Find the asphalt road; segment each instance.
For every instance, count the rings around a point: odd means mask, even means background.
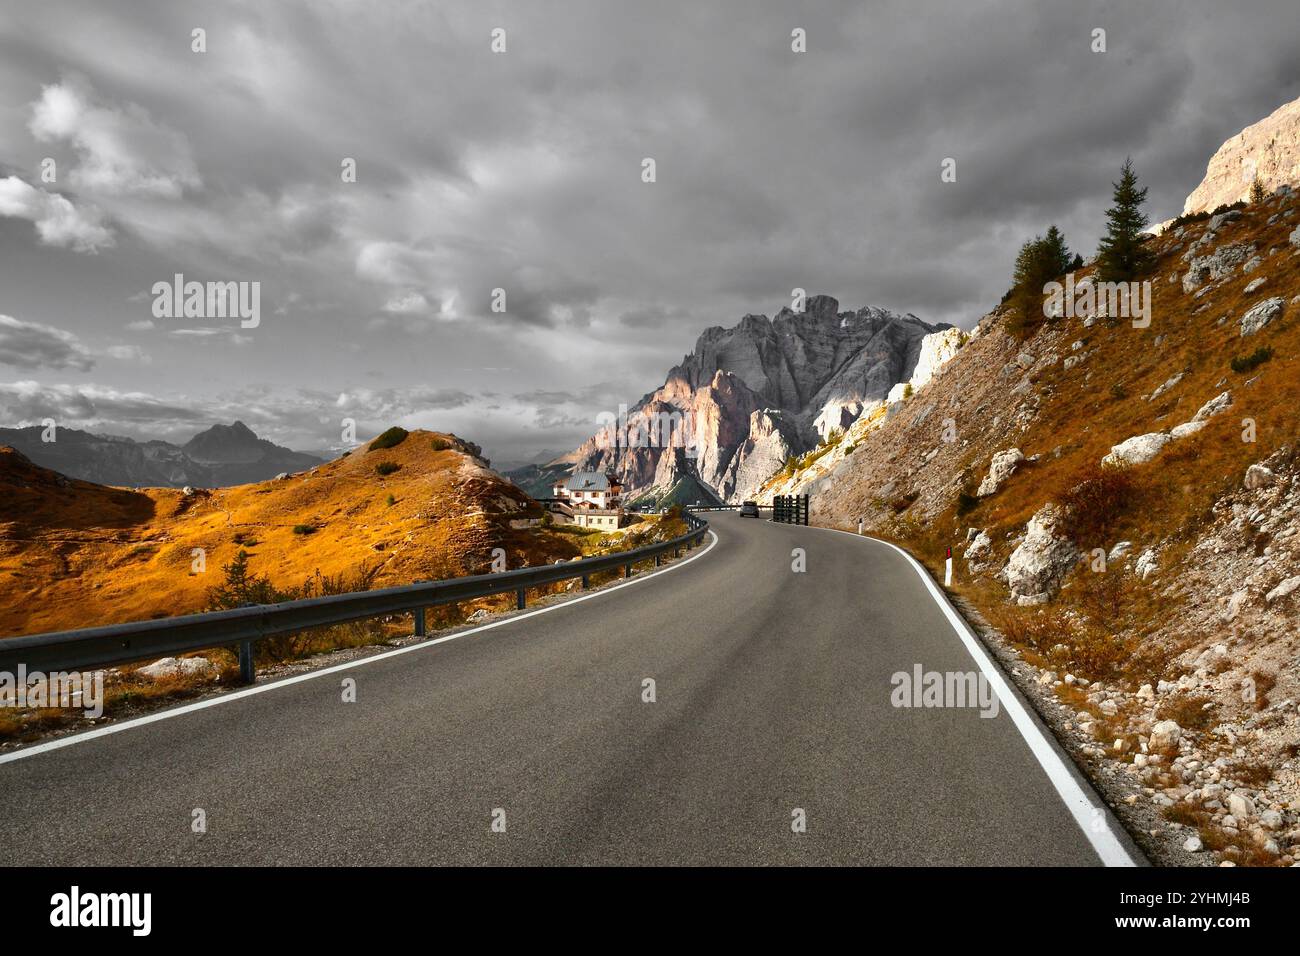
[[[891,675],[914,670],[973,671],[976,663],[908,560],[882,543],[830,532],[711,513],[717,541],[695,559],[623,587],[475,633],[0,764],[0,864],[947,864],[1096,865],[1098,851],[1003,706],[993,720],[970,708],[898,708],[891,705]],[[343,678],[357,680],[357,702],[342,702]],[[792,548],[806,550],[807,572],[792,572]],[[207,833],[191,832],[195,809],[206,814]],[[656,702],[643,702],[643,679],[655,680]],[[806,833],[791,828],[796,807],[806,813]],[[491,827],[496,809],[504,810],[505,833]]]

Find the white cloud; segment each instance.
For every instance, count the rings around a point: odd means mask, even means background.
[[[71,248],[78,252],[95,253],[114,244],[113,232],[102,223],[102,214],[93,207],[79,208],[63,196],[34,187],[15,176],[0,179],[0,215],[25,219],[34,223],[41,241],[47,245]]]
[[[130,345],[109,346],[106,350],[106,354],[117,360],[135,362],[141,364],[150,364],[152,358],[138,346]]]
[[[418,292],[409,292],[391,297],[383,307],[383,311],[395,314],[419,314],[428,313],[430,306],[425,296]]]
[[[90,370],[95,364],[91,354],[72,333],[42,324],[21,321],[10,316],[0,314],[0,363],[27,369],[40,368]]]
[[[201,184],[187,139],[179,133],[153,121],[145,109],[133,103],[120,107],[97,104],[95,92],[86,80],[75,77],[42,88],[41,97],[33,104],[29,130],[38,141],[69,143],[80,157],[68,180],[80,189],[106,195],[139,195],[177,198],[186,189],[198,188]]]

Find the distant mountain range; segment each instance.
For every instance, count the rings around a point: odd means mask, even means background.
[[[809,296],[802,313],[783,307],[774,319],[750,314],[732,328],[713,327],[704,331],[692,352],[667,374],[665,384],[633,405],[618,426],[601,430],[579,448],[544,465],[530,465],[506,474],[529,493],[538,496],[555,478],[577,470],[613,471],[623,480],[629,502],[645,504],[709,502],[747,498],[790,458],[816,446],[822,439],[883,406],[942,351],[950,327],[877,308],[840,312],[837,300],[827,295]]]
[[[270,479],[281,473],[300,471],[322,464],[323,459],[282,447],[259,437],[241,421],[228,425],[217,424],[198,434],[182,446],[159,440],[140,442],[125,437],[96,435],[72,428],[58,428],[53,442],[42,441],[43,427],[0,428],[0,445],[10,445],[36,464],[67,476],[106,485],[141,487],[225,487]]]

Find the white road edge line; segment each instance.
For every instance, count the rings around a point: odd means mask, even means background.
[[[1105,866],[1134,867],[1138,865],[1112,830],[1117,821],[1113,821],[1106,805],[1096,806],[1022,704],[997,665],[921,564],[903,549],[887,541],[838,529],[813,526],[815,530],[830,531],[886,545],[904,557],[922,579],[935,602],[940,608],[993,689],[1018,730],[1076,822]]]
[[[375,662],[418,651],[461,638],[511,624],[612,593],[626,587],[650,580],[688,564],[709,553],[719,540],[716,533],[709,530],[710,542],[702,551],[668,566],[599,590],[555,604],[449,635],[267,683],[98,728],[0,755],[0,764],[12,762],[159,721],[168,719],[354,668]]]

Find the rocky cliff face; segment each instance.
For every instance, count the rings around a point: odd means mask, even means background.
[[[1300,183],[1300,98],[1284,105],[1264,119],[1248,127],[1226,141],[1210,160],[1205,178],[1188,197],[1184,209],[1184,214],[1212,210],[1223,204],[1230,204],[1246,198],[1256,175],[1270,193],[1280,185]]]
[[[873,307],[841,313],[834,297],[811,296],[801,314],[784,307],[773,320],[761,315],[747,315],[733,328],[711,327],[701,335],[694,350],[669,372],[664,385],[629,409],[625,419],[605,428],[561,461],[577,469],[616,471],[629,489],[629,498],[696,500],[670,494],[673,488],[700,488],[722,500],[740,499],[753,492],[790,456],[810,449],[833,430],[846,428],[869,410],[882,406],[895,383],[907,380],[917,368],[926,336],[945,328]]]

